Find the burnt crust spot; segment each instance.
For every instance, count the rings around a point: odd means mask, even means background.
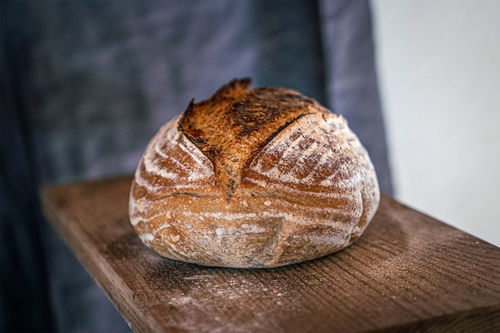
[[[178,130],[182,133],[210,159],[213,165],[217,184],[224,195],[229,205],[238,188],[242,172],[265,146],[277,135],[291,124],[307,114],[330,112],[314,100],[304,96],[293,90],[275,87],[248,88],[251,82],[249,78],[233,80],[218,89],[212,97],[206,100],[196,103],[192,99],[179,122]]]
[[[240,137],[246,136],[255,131],[267,123],[273,121],[288,112],[291,112],[293,108],[304,108],[305,98],[297,93],[289,93],[281,94],[280,88],[256,88],[247,95],[246,98],[233,104],[231,109],[227,111],[228,116],[234,117],[236,121],[242,128],[239,134]]]

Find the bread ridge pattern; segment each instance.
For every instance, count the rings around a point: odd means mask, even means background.
[[[228,199],[227,183],[221,187],[221,174],[217,175],[217,162],[206,150],[210,140],[203,139],[201,148],[191,133],[182,132],[186,114],[178,116],[163,126],[150,142],[136,172],[132,186],[129,205],[131,222],[144,243],[162,255],[169,258],[211,266],[250,267],[274,267],[317,258],[339,250],[351,244],[365,229],[378,207],[379,191],[374,168],[365,150],[342,116],[328,112],[316,102],[309,101],[298,105],[304,109],[296,114],[275,118],[273,126],[264,128],[265,135],[258,137],[259,144],[254,144],[252,150],[241,154],[237,167],[229,170],[237,172],[237,184]],[[236,84],[232,81],[221,90],[241,89],[240,94],[235,94],[236,99],[246,95],[247,84]],[[277,95],[289,95],[291,90],[274,88]],[[294,92],[293,99],[306,98]],[[213,98],[198,104],[205,105]],[[228,131],[223,126],[220,131]],[[231,101],[229,108],[236,102]]]

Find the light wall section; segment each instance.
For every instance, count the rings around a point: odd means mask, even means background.
[[[500,247],[500,1],[430,0],[421,1],[375,0],[372,4],[377,52],[377,64],[382,98],[386,121],[393,173],[397,192],[396,197],[402,202]]]

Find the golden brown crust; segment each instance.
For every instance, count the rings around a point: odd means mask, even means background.
[[[253,157],[273,138],[290,124],[307,114],[327,112],[313,100],[302,95],[292,90],[281,88],[263,88],[249,89],[250,79],[234,80],[220,88],[210,99],[197,103],[191,102],[179,122],[178,130],[182,133],[210,159],[214,166],[217,183],[225,195],[228,204],[239,185],[242,169],[249,164]]]
[[[265,88],[249,89],[249,80],[234,80],[217,91],[212,98],[198,103],[191,103],[185,113],[165,125],[149,144],[137,170],[130,197],[130,220],[145,243],[166,257],[207,265],[239,267],[274,267],[315,258],[340,250],[354,241],[364,230],[375,213],[379,199],[378,185],[373,167],[366,152],[341,116],[330,113],[316,102],[293,91],[281,88]]]

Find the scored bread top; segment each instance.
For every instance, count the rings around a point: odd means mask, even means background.
[[[209,99],[197,103],[191,102],[178,124],[178,130],[182,133],[209,158],[213,165],[217,184],[224,195],[228,204],[239,185],[243,169],[248,166],[261,149],[279,133],[291,124],[307,114],[315,114],[328,113],[330,112],[314,100],[304,96],[296,91],[282,88],[268,87],[249,89],[251,79],[236,79],[222,87]]]
[[[129,212],[131,222],[144,243],[165,257],[207,265],[237,267],[274,267],[315,258],[331,253],[347,246],[360,236],[375,213],[379,200],[379,194],[376,175],[367,153],[342,116],[332,113],[314,101],[292,90],[280,88],[249,88],[250,79],[234,80],[220,89],[210,99],[197,103],[191,102],[187,110],[164,125],[149,143],[137,169],[131,189]]]

